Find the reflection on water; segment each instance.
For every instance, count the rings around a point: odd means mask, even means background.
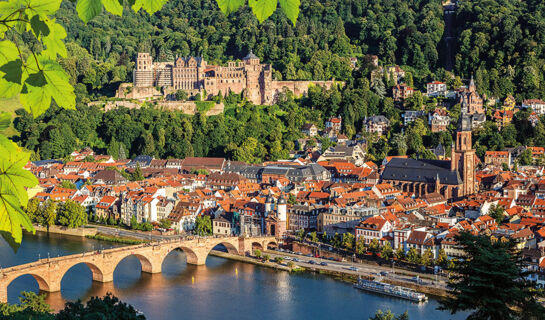
[[[406,301],[367,293],[354,289],[349,285],[318,274],[303,273],[294,275],[252,265],[209,256],[205,266],[187,265],[183,251],[174,251],[165,258],[161,274],[141,273],[140,261],[135,257],[128,257],[120,262],[114,273],[114,282],[105,284],[93,282],[90,269],[84,264],[76,265],[67,272],[61,281],[61,292],[49,294],[46,301],[55,309],[63,308],[65,301],[86,300],[93,296],[102,296],[110,292],[144,312],[149,319],[275,319],[279,318],[290,319],[298,318],[305,319],[366,319],[378,309],[390,309],[398,314],[408,309],[411,319],[463,319],[463,316],[452,317],[447,313],[436,311],[437,301],[431,300],[428,304],[420,305]],[[85,251],[104,244],[97,241],[40,236],[26,236],[18,253],[14,254],[4,243],[0,242],[0,261],[7,266],[33,261],[39,255],[55,252],[62,255]],[[9,302],[16,303],[19,291],[38,291],[37,282],[30,276],[22,276],[11,284],[8,291]]]

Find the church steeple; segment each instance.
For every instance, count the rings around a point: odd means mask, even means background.
[[[436,193],[440,193],[441,185],[440,181],[439,174],[436,175],[435,186],[435,191]]]
[[[471,92],[475,92],[476,90],[476,88],[473,76],[472,74],[471,79],[469,85],[469,91]]]

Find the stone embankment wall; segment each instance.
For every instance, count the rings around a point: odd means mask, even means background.
[[[85,237],[89,235],[89,236],[93,236],[97,234],[97,229],[95,228],[70,228],[59,226],[50,226],[49,229],[49,233],[56,234],[60,234],[72,236]],[[39,232],[47,232],[47,228],[43,226],[34,225],[34,228]]]
[[[197,104],[193,101],[188,101],[184,102],[178,101],[154,101],[150,103],[157,108],[167,111],[180,111],[186,114],[194,115],[197,111]],[[109,111],[121,107],[132,109],[138,109],[142,107],[142,104],[134,101],[124,100],[120,100],[116,101],[96,101],[88,103],[89,106],[98,105],[96,106],[104,105],[104,111]],[[211,109],[206,112],[206,116],[218,115],[224,112],[224,104],[222,103],[214,104],[214,105]]]

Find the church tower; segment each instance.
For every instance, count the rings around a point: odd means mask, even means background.
[[[451,170],[457,170],[463,183],[461,188],[458,192],[458,196],[464,196],[476,193],[475,192],[475,151],[472,147],[471,119],[465,115],[461,115],[458,128],[456,135],[456,141],[455,148],[451,154]]]

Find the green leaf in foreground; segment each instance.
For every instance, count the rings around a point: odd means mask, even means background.
[[[296,22],[299,14],[300,0],[279,0],[280,6],[282,10],[291,21],[292,21],[293,25],[296,25]]]
[[[122,16],[123,10],[123,2],[120,0],[102,0],[102,4],[104,5],[105,10],[113,14],[120,16]]]
[[[41,70],[30,74],[24,84],[20,97],[21,102],[27,111],[32,113],[35,118],[48,109],[51,103],[51,99],[54,99],[57,105],[66,109],[75,109],[75,99],[74,88],[70,85],[68,77],[60,65],[55,61],[40,58]]]
[[[29,160],[30,154],[22,151],[23,150],[4,136],[0,135],[0,232],[3,238],[7,240],[12,245],[20,243],[22,239],[22,227],[29,231],[34,231],[30,220],[27,215],[23,212],[22,208],[28,201],[28,196],[26,188],[35,186],[38,182],[35,176],[30,171],[23,169]],[[7,237],[6,233],[10,233],[11,237]]]
[[[46,50],[42,51],[42,55],[46,56],[47,58],[52,60],[56,60],[57,56],[66,57],[67,53],[67,50],[63,40],[67,35],[65,29],[59,24],[55,22],[55,18],[51,20],[47,20],[47,24],[50,31],[48,35],[42,38],[43,43],[46,47]]]
[[[61,2],[63,0],[24,0],[20,2],[27,3],[29,3],[30,10],[37,14],[44,15],[49,15],[53,14],[60,8]]]
[[[11,114],[8,112],[4,112],[0,113],[0,131],[2,131],[8,128],[11,122]]]
[[[101,0],[78,0],[76,6],[76,10],[78,14],[79,17],[86,23],[96,16],[101,12],[102,8],[102,4]]]
[[[16,95],[21,91],[22,85],[26,75],[23,71],[23,62],[19,59],[15,59],[17,60],[10,61],[0,67],[0,97],[5,98],[10,98]]]
[[[141,8],[148,12],[150,14],[152,14],[161,9],[166,2],[166,0],[136,0],[134,5],[132,7],[135,12],[136,12]]]
[[[216,0],[220,9],[223,13],[227,15],[235,11],[245,4],[245,0]]]
[[[272,15],[276,9],[277,5],[277,0],[249,0],[248,4],[252,9],[253,12],[257,18],[259,22],[262,22]]]

